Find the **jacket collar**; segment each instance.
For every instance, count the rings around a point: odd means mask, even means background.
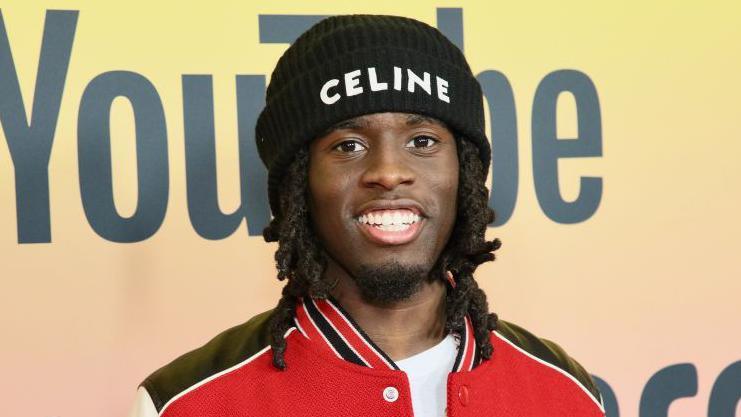
[[[304,297],[298,302],[294,319],[299,332],[304,336],[312,341],[317,341],[320,346],[327,349],[339,358],[358,365],[371,368],[400,370],[393,360],[374,343],[334,298],[320,299]],[[458,353],[453,367],[452,372],[469,371],[473,369],[479,361],[478,351],[470,318],[466,315],[463,334],[453,333],[459,343]]]

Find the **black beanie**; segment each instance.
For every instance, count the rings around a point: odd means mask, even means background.
[[[472,73],[462,52],[435,28],[411,18],[380,15],[344,15],[325,18],[301,35],[281,56],[272,74],[266,93],[266,104],[257,121],[256,136],[258,152],[268,171],[268,189],[271,208],[275,217],[280,217],[279,191],[285,171],[299,149],[334,124],[360,115],[383,112],[403,112],[431,116],[444,122],[454,131],[477,145],[484,167],[488,170],[491,152],[489,142],[486,136],[481,87]]]

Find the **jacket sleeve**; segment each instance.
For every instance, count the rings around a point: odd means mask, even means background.
[[[589,373],[585,370],[583,366],[565,352],[562,347],[550,340],[538,337],[532,333],[513,323],[502,320],[498,321],[498,332],[508,339],[508,340],[527,352],[541,360],[546,362],[562,370],[570,375],[577,380],[580,385],[584,387],[597,403],[604,409],[602,397],[597,386]]]
[[[581,364],[567,354],[561,346],[550,340],[541,338],[543,343],[550,348],[550,349],[558,359],[559,367],[565,370],[577,379],[593,396],[602,407],[604,410],[604,405],[602,395],[594,380]]]
[[[144,387],[140,386],[137,391],[134,403],[129,414],[129,417],[158,417],[158,413],[150,396],[146,389]]]

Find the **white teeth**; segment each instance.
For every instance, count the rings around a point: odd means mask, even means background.
[[[375,226],[380,228],[383,230],[393,230],[397,231],[406,229],[409,225],[420,221],[420,216],[407,210],[379,210],[372,213],[364,214],[357,218],[358,222]]]
[[[392,216],[387,212],[384,212],[382,216],[382,224],[386,226],[391,225],[393,222]]]
[[[393,217],[393,224],[402,224],[403,222],[403,218],[401,213],[397,211],[398,212],[394,212]]]
[[[390,225],[382,225],[377,227],[380,229],[386,231],[393,231],[395,232],[402,231],[407,229],[412,226],[408,224],[394,224]]]

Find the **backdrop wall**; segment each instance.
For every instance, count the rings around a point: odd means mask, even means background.
[[[741,394],[741,267],[738,262],[741,228],[741,123],[741,8],[733,1],[681,7],[675,2],[623,2],[611,5],[572,1],[557,3],[377,1],[365,6],[337,1],[181,3],[10,0],[0,8],[0,141],[9,145],[0,149],[0,374],[0,416],[126,416],[137,385],[147,374],[221,331],[275,305],[280,291],[273,264],[274,244],[265,244],[259,234],[268,220],[264,170],[254,150],[253,123],[264,101],[264,89],[275,63],[294,37],[322,16],[343,13],[378,13],[410,16],[437,26],[463,49],[486,92],[494,157],[492,204],[500,216],[488,234],[504,241],[496,262],[482,267],[476,275],[498,315],[560,344],[598,378],[610,416],[735,416]]]

